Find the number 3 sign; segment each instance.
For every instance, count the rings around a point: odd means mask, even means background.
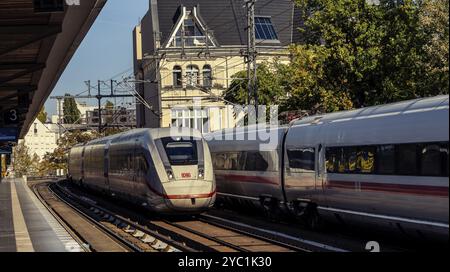
[[[4,114],[4,120],[5,124],[18,124],[19,122],[19,114],[17,110],[15,109],[10,109],[12,110],[7,110]]]

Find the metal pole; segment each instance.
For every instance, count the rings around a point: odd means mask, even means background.
[[[111,96],[114,96],[114,85],[113,87],[114,80],[111,80],[111,87],[110,85],[111,89]]]
[[[251,1],[246,0],[247,20],[247,52],[246,56],[247,68],[247,73],[248,89],[246,105],[247,103],[248,107],[251,103],[251,86],[252,88],[251,81],[251,32],[252,32],[250,28],[251,26],[251,22],[250,9]]]
[[[256,40],[256,36],[255,29],[256,31],[255,22],[255,6],[256,0],[252,0],[250,11],[250,19],[251,39],[252,57],[253,73],[252,86],[254,98],[255,111],[256,115],[256,123],[258,123],[259,119],[259,114],[258,109],[259,103],[258,99],[257,80],[258,80],[257,75],[257,59]]]
[[[255,108],[256,118],[256,122],[258,122],[258,105],[257,82],[257,57],[256,44],[255,21],[255,8],[256,0],[246,0],[247,18],[247,34],[248,38],[247,47],[247,67],[248,89],[248,104],[254,104]],[[252,102],[252,96],[254,101]]]
[[[62,112],[61,105],[61,99],[59,99],[57,100],[58,104],[58,126],[59,130],[58,135],[58,142],[61,137],[62,131],[61,132],[62,121],[62,117],[61,110]]]
[[[101,88],[100,86],[101,82],[102,81],[98,80],[98,93],[97,97],[98,101],[98,116],[99,120],[98,125],[98,132],[101,133],[102,127],[102,121],[101,104],[101,97],[102,99],[101,92]]]

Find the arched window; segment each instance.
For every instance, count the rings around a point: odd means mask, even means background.
[[[211,88],[212,86],[212,73],[211,66],[209,65],[204,65],[203,70],[203,86],[206,88]]]
[[[183,86],[182,81],[182,68],[179,66],[174,66],[173,71],[173,86],[177,88],[181,88]]]
[[[199,70],[198,66],[194,65],[189,65],[187,68],[186,74],[187,78],[187,86],[194,87],[198,87],[196,86],[200,84],[199,77]]]

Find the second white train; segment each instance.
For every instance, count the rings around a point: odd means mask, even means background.
[[[241,204],[248,203],[262,207],[269,213],[276,213],[280,210],[288,210],[296,216],[305,219],[312,227],[321,216],[345,224],[361,224],[398,230],[412,235],[426,237],[441,237],[441,241],[448,241],[449,221],[449,96],[439,96],[356,110],[309,117],[293,122],[289,127],[250,127],[216,132],[208,136],[214,164],[219,196],[228,201]]]

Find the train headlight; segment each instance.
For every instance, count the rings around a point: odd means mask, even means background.
[[[199,169],[198,172],[198,178],[200,179],[204,179],[204,169]]]
[[[167,175],[170,181],[174,180],[175,178],[174,174],[173,174],[172,170],[168,169],[166,170],[167,174]]]

